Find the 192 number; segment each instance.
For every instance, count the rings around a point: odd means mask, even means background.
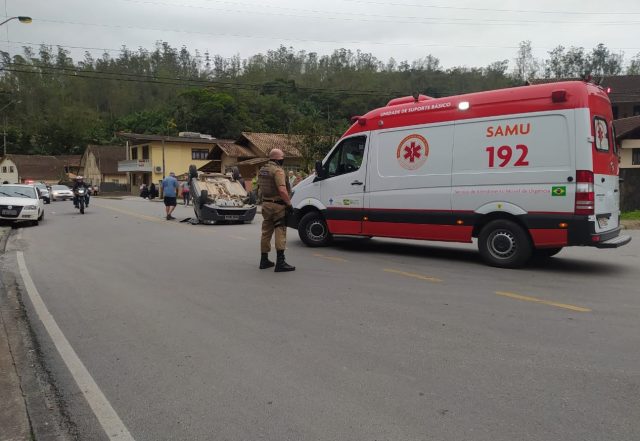
[[[485,148],[489,156],[489,167],[491,168],[496,167],[496,156],[499,161],[498,167],[505,167],[510,163],[514,156],[514,149],[510,146],[505,145],[498,148],[492,146]],[[528,149],[527,145],[519,144],[515,148],[519,153],[518,159],[514,162],[513,166],[518,167],[528,166],[529,162],[527,161]]]

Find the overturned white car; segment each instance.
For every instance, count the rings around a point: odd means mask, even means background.
[[[239,223],[250,223],[254,218],[258,207],[241,184],[227,175],[216,173],[202,173],[197,178],[193,178],[190,183],[190,192],[192,197],[195,215],[199,223],[212,224],[224,222]]]

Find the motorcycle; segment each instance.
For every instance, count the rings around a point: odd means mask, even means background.
[[[85,206],[88,204],[88,200],[89,196],[86,188],[82,187],[79,187],[74,190],[75,199],[74,204],[75,208],[79,208],[81,214],[84,214],[85,210]]]

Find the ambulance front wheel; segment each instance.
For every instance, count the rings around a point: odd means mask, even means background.
[[[478,240],[478,247],[483,260],[491,266],[507,268],[515,268],[523,266],[530,258],[533,252],[531,241],[526,231],[514,221],[500,219],[489,222],[481,231]]]
[[[300,239],[307,245],[311,247],[319,247],[328,245],[332,238],[332,236],[324,219],[319,212],[309,212],[302,217],[298,225],[298,231]]]

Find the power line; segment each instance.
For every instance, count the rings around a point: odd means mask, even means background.
[[[73,49],[94,50],[104,52],[122,53],[125,49],[132,53],[139,53],[139,51],[145,51],[152,52],[156,49],[149,49],[139,46],[136,48],[130,47],[125,44],[119,49],[114,48],[90,47],[63,44],[59,43],[44,42],[14,41],[9,41],[9,43],[14,43],[14,46],[5,42],[0,42],[0,45],[4,45],[8,47],[19,48],[26,46],[37,48],[43,45],[50,47],[59,47]],[[432,43],[434,44],[425,44],[420,46],[426,47],[439,48],[437,47],[448,48],[475,49],[519,49],[518,45],[457,45]],[[610,50],[640,50],[640,47],[611,47]],[[543,50],[550,50],[556,48],[540,46],[535,48]]]
[[[627,22],[615,21],[610,22],[598,21],[589,21],[585,22],[569,21],[510,20],[492,19],[481,19],[483,20],[460,18],[448,18],[444,20],[439,18],[420,18],[413,21],[372,20],[350,18],[346,17],[323,17],[326,19],[365,22],[376,22],[406,24],[422,24],[452,26],[487,26],[487,24],[499,24],[502,26],[533,26],[543,24],[566,24],[608,26],[624,26],[628,25],[632,26],[639,25],[640,21]],[[97,23],[90,23],[48,19],[44,18],[37,18],[38,22],[65,24],[88,26],[145,30],[168,32],[187,33],[211,35],[222,35],[241,36],[247,38],[273,38],[265,36],[251,36],[232,34],[224,34],[196,31],[190,31],[178,29],[163,29],[134,26],[117,25]],[[230,12],[253,13],[264,15],[264,12],[258,12],[242,10]],[[368,41],[359,41],[353,43],[386,44]],[[290,17],[299,18],[309,18],[313,19],[315,17],[289,15]],[[296,39],[277,37],[279,39],[290,40],[295,41]],[[299,40],[302,41],[322,41],[320,40]],[[285,14],[270,14],[286,16]],[[150,1],[146,3],[158,3]],[[329,41],[335,44],[336,41]]]
[[[266,82],[262,84],[199,79],[174,77],[165,77],[150,75],[126,73],[116,73],[101,71],[79,71],[75,68],[54,66],[37,66],[21,63],[8,63],[9,68],[3,69],[9,72],[51,75],[57,74],[69,77],[106,80],[135,82],[155,84],[162,84],[178,86],[205,86],[249,90],[259,90],[274,86]],[[300,86],[295,86],[296,91],[347,95],[394,96],[402,94],[402,92],[392,91],[345,89],[325,89]],[[40,70],[26,70],[25,67],[34,67]],[[18,66],[23,69],[17,69],[10,66]]]
[[[442,9],[487,12],[499,12],[522,13],[554,14],[573,15],[594,15],[598,16],[605,15],[640,15],[640,12],[622,12],[600,11],[596,12],[578,11],[544,10],[515,9],[493,8],[482,8],[429,5],[397,3],[357,0],[342,0],[345,2],[365,4],[388,6],[414,7],[419,8]]]
[[[214,10],[218,12],[226,12],[247,13],[265,15],[300,18],[366,22],[377,22],[407,24],[424,23],[439,24],[442,20],[451,22],[441,24],[488,24],[497,23],[510,25],[533,24],[588,24],[601,25],[602,21],[589,21],[585,22],[560,20],[551,21],[547,20],[496,19],[492,18],[481,19],[449,17],[443,18],[435,17],[384,15],[367,13],[359,11],[356,18],[352,18],[353,13],[335,11],[327,12],[318,10],[275,7],[279,9],[309,13],[313,15],[286,14],[274,12],[258,11],[254,9],[247,10],[229,9],[223,9],[206,6],[173,3],[155,0],[119,0],[124,2],[160,6],[167,6],[179,8]],[[242,3],[232,3],[236,6],[246,6],[254,8],[260,6],[266,6],[269,10],[272,5],[261,5]],[[619,22],[615,24],[638,24],[639,22]],[[337,14],[333,16],[320,16],[316,14]],[[412,20],[410,21],[399,21],[401,20]],[[365,19],[369,17],[375,19]]]

